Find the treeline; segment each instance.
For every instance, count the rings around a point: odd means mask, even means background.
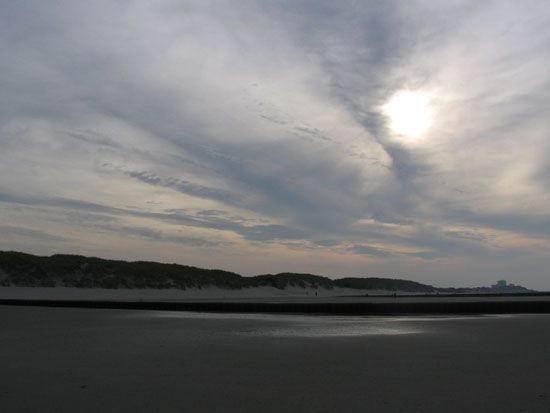
[[[333,289],[337,287],[367,290],[379,290],[424,293],[445,292],[459,289],[440,289],[413,281],[383,278],[343,278],[334,280],[326,277],[309,274],[282,273],[278,274],[267,274],[250,277],[244,277],[236,273],[220,270],[212,270],[183,265],[141,261],[131,262],[73,255],[53,255],[49,257],[36,256],[19,252],[0,252],[0,286],[49,287],[103,288],[114,289],[118,288],[139,289],[173,289],[206,288],[212,286],[225,289],[239,289],[268,286],[280,289],[291,287]]]

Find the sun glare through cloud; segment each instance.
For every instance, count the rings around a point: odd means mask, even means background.
[[[429,96],[423,93],[406,90],[395,93],[386,104],[383,108],[385,115],[388,117],[390,130],[395,134],[410,139],[418,139],[424,136],[429,130],[433,123],[434,111]]]
[[[488,286],[503,278],[533,288],[550,290],[550,138],[550,83],[547,76],[550,65],[550,1],[411,0],[407,1],[273,1],[219,2],[188,0],[93,1],[0,1],[0,250],[46,255],[65,253],[116,259],[158,261],[228,270],[247,275],[287,272],[353,277],[391,275],[439,286]],[[0,284],[6,283],[0,264]]]

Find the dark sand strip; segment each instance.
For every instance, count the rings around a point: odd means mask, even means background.
[[[328,302],[269,302],[265,301],[247,302],[213,301],[205,302],[104,301],[100,300],[52,300],[0,299],[0,305],[55,307],[90,308],[148,310],[209,312],[226,313],[304,313],[313,314],[356,315],[393,315],[416,314],[539,314],[550,313],[550,299],[524,300],[512,299],[504,301],[487,301],[481,298],[475,301],[433,301],[399,302],[397,298],[395,302]]]

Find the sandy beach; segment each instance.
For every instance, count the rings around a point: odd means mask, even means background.
[[[346,315],[425,315],[436,314],[440,315],[469,314],[550,314],[550,293],[540,293],[509,295],[407,295],[403,292],[380,295],[368,293],[357,294],[362,290],[354,290],[352,295],[341,290],[317,289],[322,293],[315,295],[304,289],[255,288],[238,290],[227,290],[215,288],[188,290],[182,291],[173,289],[159,290],[117,289],[51,288],[32,288],[9,287],[0,289],[0,305],[118,309],[135,310],[180,311],[231,313],[264,313]]]
[[[462,317],[355,317],[252,314],[207,314],[178,312],[0,306],[0,362],[2,366],[0,401],[4,412],[182,412],[258,412],[355,412],[359,411],[416,412],[547,412],[550,407],[550,335],[548,315],[518,315]]]

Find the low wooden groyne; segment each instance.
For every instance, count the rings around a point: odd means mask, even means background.
[[[550,313],[550,300],[512,300],[500,301],[447,301],[393,302],[297,302],[184,302],[80,300],[15,299],[0,299],[0,305],[85,308],[178,311],[231,313],[286,313],[350,315],[399,315],[432,314],[535,314]]]

